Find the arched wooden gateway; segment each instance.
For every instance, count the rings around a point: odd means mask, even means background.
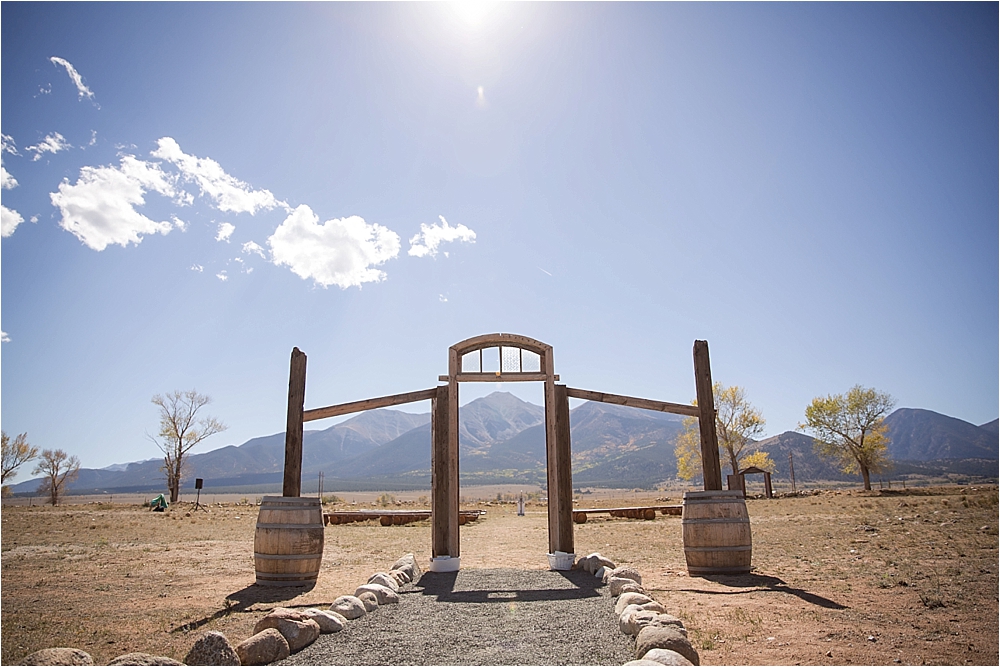
[[[707,341],[695,341],[693,350],[697,406],[652,400],[567,387],[554,372],[553,346],[522,335],[498,333],[473,337],[450,346],[448,354],[448,374],[439,376],[440,385],[429,389],[308,410],[304,409],[306,355],[297,348],[292,349],[289,386],[283,488],[283,497],[300,497],[303,422],[423,400],[431,400],[432,451],[432,557],[458,559],[460,555],[459,468],[459,384],[465,382],[542,382],[544,386],[545,431],[547,467],[549,551],[574,553],[569,398],[576,398],[698,417],[700,426],[705,490],[722,490],[722,482],[715,427],[715,411]],[[493,359],[493,348],[499,360],[498,370],[485,372],[483,360],[487,350]],[[274,563],[274,554],[256,554],[260,559]],[[258,577],[258,583],[267,585],[268,581]]]

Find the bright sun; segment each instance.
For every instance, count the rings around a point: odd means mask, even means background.
[[[462,23],[468,27],[473,28],[481,26],[495,9],[498,3],[485,0],[459,0],[449,3],[449,8]]]

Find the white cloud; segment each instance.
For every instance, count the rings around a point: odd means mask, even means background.
[[[7,342],[11,342],[11,340],[9,336],[6,332],[0,331],[0,342],[7,343]]]
[[[193,271],[199,272],[203,272],[204,268],[202,265],[194,264],[189,268]]]
[[[53,132],[45,137],[38,145],[24,147],[26,151],[31,151],[35,153],[32,161],[39,161],[44,153],[57,153],[61,151],[72,147],[59,132]]]
[[[185,232],[188,227],[188,223],[180,219],[176,215],[172,215],[171,220],[175,228],[179,229],[181,232]]]
[[[266,259],[265,253],[263,247],[257,244],[253,241],[248,241],[242,245],[242,252],[246,254],[258,254],[261,258]]]
[[[443,303],[448,302],[448,298],[444,295],[443,294],[439,294],[439,301]]]
[[[97,142],[97,132],[96,130],[92,130],[92,135],[90,140],[87,145],[90,146],[94,146]]]
[[[219,223],[216,239],[216,241],[225,241],[228,243],[232,234],[235,230],[235,226],[228,222]]]
[[[367,223],[359,216],[328,220],[321,225],[318,218],[308,206],[300,205],[292,211],[267,241],[275,264],[286,265],[297,275],[304,279],[312,279],[321,286],[337,285],[343,289],[385,279],[385,272],[372,268],[398,256],[400,239],[396,233],[380,225]]]
[[[11,136],[4,134],[0,134],[0,151],[16,155],[19,155],[14,141]]]
[[[410,239],[410,247],[408,254],[412,256],[421,257],[428,256],[432,257],[436,256],[440,244],[446,242],[460,241],[474,243],[476,236],[475,232],[462,224],[451,227],[443,216],[439,216],[441,225],[431,225],[421,224],[421,231]]]
[[[32,217],[31,215],[30,222],[33,224],[37,223],[38,219],[38,217],[37,215],[33,215]]]
[[[0,164],[0,186],[3,189],[12,189],[18,186],[17,180]]]
[[[2,165],[2,161],[0,161],[0,186],[3,189],[12,189],[18,186],[18,182]],[[15,155],[19,155],[14,140],[8,135],[0,133],[0,152],[7,153]]]
[[[9,209],[6,206],[0,205],[0,237],[6,238],[11,236],[14,232],[19,224],[23,222],[23,217],[17,211]]]
[[[216,276],[220,281],[224,282],[228,281],[228,276],[225,270],[224,270],[219,273],[216,274]]]
[[[210,158],[200,158],[184,153],[175,140],[165,136],[158,141],[158,148],[151,153],[155,157],[166,160],[177,166],[185,179],[196,183],[203,194],[212,199],[219,210],[238,213],[243,212],[253,214],[262,209],[271,209],[277,206],[287,207],[286,203],[276,200],[269,190],[254,190],[246,183],[227,174],[218,163]]]
[[[94,94],[83,82],[82,78],[73,65],[64,59],[57,57],[51,57],[50,60],[53,64],[62,66],[66,69],[67,73],[75,85],[78,91],[78,95],[81,100],[84,97],[93,100]]]
[[[143,234],[161,233],[166,235],[174,226],[169,222],[152,220],[136,211],[134,207],[145,204],[144,194],[151,190],[168,197],[179,197],[175,185],[176,177],[162,171],[157,164],[142,161],[128,155],[122,157],[120,167],[82,167],[76,184],[71,185],[67,179],[59,185],[58,192],[50,193],[52,204],[60,209],[62,216],[60,226],[75,235],[88,247],[100,251],[112,244],[127,246],[129,242],[138,244]]]

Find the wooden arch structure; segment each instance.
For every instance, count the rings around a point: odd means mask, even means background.
[[[429,389],[304,410],[306,355],[295,347],[291,355],[283,485],[283,497],[299,497],[301,488],[303,422],[424,400],[431,400],[432,464],[432,556],[458,558],[460,554],[459,519],[459,384],[463,382],[502,382],[539,381],[544,383],[544,421],[547,471],[549,552],[574,553],[569,398],[575,398],[692,416],[699,419],[705,490],[722,490],[722,483],[715,424],[715,412],[707,341],[695,341],[693,350],[697,406],[659,401],[573,388],[557,383],[560,378],[554,371],[553,347],[533,338],[514,334],[498,333],[472,337],[449,347],[448,374],[439,376],[440,385]],[[497,347],[499,362],[497,371],[484,371],[482,351]]]

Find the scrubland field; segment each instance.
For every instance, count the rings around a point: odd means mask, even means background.
[[[905,664],[998,665],[998,507],[996,486],[860,492],[824,490],[816,495],[747,501],[753,532],[753,574],[739,577],[696,578],[686,575],[679,517],[658,515],[654,522],[595,516],[574,528],[577,554],[599,551],[618,563],[636,565],[653,596],[684,621],[704,664]],[[327,527],[323,565],[317,586],[308,592],[254,587],[253,541],[257,507],[251,504],[214,503],[205,511],[193,511],[190,503],[175,504],[167,513],[152,513],[138,505],[85,504],[33,507],[5,506],[2,511],[2,663],[15,664],[30,652],[55,645],[81,648],[103,662],[134,650],[182,659],[201,630],[220,630],[235,643],[251,635],[254,622],[273,606],[328,605],[409,551],[425,564],[430,555],[430,522],[384,527],[372,522]],[[546,568],[547,532],[544,504],[529,502],[526,516],[518,517],[512,504],[472,500],[492,496],[467,490],[464,508],[486,509],[485,517],[462,528],[462,568]],[[620,492],[581,495],[578,508],[680,503],[680,496],[658,502],[653,494]],[[424,493],[382,499],[417,508]]]

